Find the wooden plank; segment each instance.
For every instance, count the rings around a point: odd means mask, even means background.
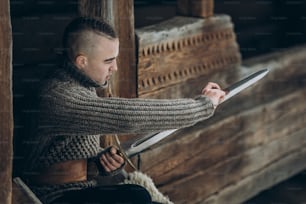
[[[297,175],[282,182],[266,190],[258,195],[255,196],[249,200],[243,203],[246,203],[244,204],[259,203],[305,203],[306,199],[304,192],[306,182],[305,177],[305,171],[302,171]]]
[[[11,203],[12,187],[11,181],[12,173],[13,133],[13,124],[12,89],[12,36],[10,15],[9,2],[8,0],[0,1],[0,57],[1,61],[0,68],[0,162],[0,203],[8,204]]]
[[[191,16],[200,17],[210,17],[214,15],[214,0],[177,0],[177,11],[179,15]]]
[[[264,169],[278,161],[283,159],[292,154],[292,152],[299,150],[305,146],[305,143],[301,142],[306,140],[306,129],[287,136],[283,139],[264,144],[248,151],[243,151],[242,155],[232,158],[227,159],[220,163],[211,167],[211,168],[202,170],[198,169],[194,169],[195,173],[175,182],[171,182],[167,188],[161,187],[160,190],[170,197],[176,203],[184,203],[192,200],[196,202],[206,200],[204,199],[212,194],[217,194],[223,191],[223,189],[230,185],[241,182],[239,181],[244,178]],[[296,173],[292,166],[288,166],[279,174],[286,174],[281,176],[282,179],[287,178],[293,170]],[[265,183],[260,183],[255,180],[249,182],[249,184],[254,186],[255,189],[257,185],[261,186]],[[177,190],[182,186],[188,190],[188,195],[184,194],[181,190]],[[249,197],[240,196],[241,201],[248,199]],[[277,175],[279,172],[273,172]],[[274,177],[276,175],[270,175]],[[305,165],[303,165],[304,169]],[[242,190],[241,194],[243,194]]]
[[[283,181],[300,172],[306,168],[306,151],[305,145],[293,152],[285,158],[278,160],[273,163],[265,168],[247,177],[242,179],[238,182],[227,187],[221,191],[216,194],[211,196],[204,201],[199,202],[204,204],[220,203],[227,203],[229,200],[233,203],[241,203],[247,199],[255,195],[259,192],[268,188],[282,181]],[[280,196],[280,194],[277,195]]]
[[[143,171],[148,171],[155,180],[160,185],[185,176],[191,172],[211,167],[221,161],[237,156],[242,152],[273,140],[277,140],[284,136],[288,135],[304,127],[306,118],[304,102],[306,98],[306,91],[299,91],[284,98],[280,99],[268,106],[261,106],[252,110],[246,111],[227,118],[217,123],[212,127],[208,127],[193,131],[190,129],[185,130],[175,137],[174,142],[160,147],[156,147],[156,151],[151,152],[148,154],[142,154],[142,161]],[[284,112],[279,109],[285,106],[290,107],[294,105],[295,109]],[[294,120],[299,113],[301,121]],[[191,132],[197,136],[191,137],[187,135]],[[254,121],[262,121],[260,122],[252,122]],[[186,135],[185,139],[182,135]],[[287,121],[294,121],[290,123]]]
[[[240,66],[241,60],[238,46],[236,42],[236,38],[230,18],[225,15],[221,15],[212,17],[208,19],[202,19],[186,17],[175,17],[169,20],[156,25],[146,27],[136,30],[138,42],[138,92],[140,97],[153,97],[161,91],[174,85],[186,82],[188,80],[210,75],[214,73],[221,72],[225,69],[232,70],[236,67]]]

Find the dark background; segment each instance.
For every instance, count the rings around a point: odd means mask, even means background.
[[[285,49],[292,46],[305,43],[306,39],[305,33],[306,29],[306,1],[282,0],[244,0],[239,1],[235,0],[215,0],[214,9],[215,15],[222,14],[226,14],[232,17],[232,19],[242,55],[244,59],[254,56],[266,53]],[[176,15],[176,0],[168,0],[166,1],[161,0],[157,1],[135,1],[135,28],[156,23],[172,17],[172,16]]]
[[[244,59],[254,56],[266,53],[285,49],[292,46],[305,43],[306,41],[305,33],[306,29],[306,2],[297,0],[249,0],[245,1],[231,0],[224,1],[220,0],[215,0],[214,12],[216,15],[221,14],[226,14],[232,17],[232,19],[242,55]],[[77,15],[77,0],[12,0],[11,3],[11,9],[14,43],[14,64],[32,63],[32,61],[42,61],[53,55],[60,50],[60,42],[62,31],[67,22]],[[176,0],[134,0],[135,26],[136,28],[157,23],[170,18],[176,15]]]

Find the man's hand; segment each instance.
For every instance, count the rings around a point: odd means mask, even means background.
[[[106,172],[108,173],[118,169],[119,168],[124,164],[124,159],[119,153],[118,155],[118,151],[115,147],[111,147],[110,149],[109,147],[109,151],[107,151],[103,154],[102,154],[100,158],[100,162],[103,167],[105,171]]]
[[[226,94],[223,90],[221,90],[220,86],[218,84],[211,82],[210,82],[203,88],[202,93],[202,94],[206,96],[211,99],[212,102],[214,106],[215,109],[220,103]]]

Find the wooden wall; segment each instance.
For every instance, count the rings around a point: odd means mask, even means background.
[[[306,108],[303,102],[306,96],[304,77],[306,72],[303,68],[305,52],[305,47],[281,49],[289,44],[278,43],[284,37],[274,33],[287,28],[275,23],[279,17],[277,13],[267,13],[274,9],[273,5],[257,5],[253,2],[246,5],[250,11],[249,15],[237,17],[241,26],[250,31],[247,43],[237,46],[235,40],[240,37],[241,33],[235,33],[233,38],[224,39],[224,35],[218,35],[226,28],[235,28],[235,21],[227,20],[225,16],[214,15],[200,22],[203,27],[198,33],[195,21],[188,17],[171,19],[158,24],[136,29],[138,44],[138,89],[139,97],[158,98],[165,98],[192,97],[200,92],[201,87],[209,80],[216,81],[224,87],[242,77],[259,69],[268,67],[270,71],[269,75],[257,85],[220,107],[213,118],[181,131],[141,155],[141,170],[151,175],[161,190],[176,203],[240,203],[269,187],[305,169],[305,151],[303,142],[305,135]],[[246,67],[240,67],[239,46],[250,60],[241,62]],[[270,18],[270,22],[266,24],[267,30],[256,26],[258,22],[264,22],[264,18]],[[214,56],[224,61],[215,66],[209,63]],[[263,7],[267,9],[262,12],[268,16],[256,18],[256,14]],[[199,33],[210,36],[206,41],[202,41],[197,37]],[[255,59],[249,57],[258,53],[266,53],[266,55]],[[224,53],[236,60],[229,61],[225,60]],[[261,43],[269,43],[262,48]],[[239,8],[236,3],[235,9]],[[250,22],[251,26],[246,25]]]
[[[7,204],[11,203],[12,187],[11,183],[12,169],[13,137],[13,126],[12,85],[12,36],[10,15],[9,4],[9,0],[5,0],[0,2],[0,61],[1,59],[0,67],[0,162],[0,203]]]
[[[305,79],[306,71],[303,67],[305,62],[306,47],[295,47],[287,50],[256,58],[243,62],[246,67],[241,67],[238,72],[238,78],[262,68],[268,67],[270,71],[267,77],[253,87],[220,106],[213,118],[202,122],[193,127],[185,129],[141,155],[142,170],[152,176],[154,180],[162,191],[166,194],[176,203],[241,203],[261,191],[301,171],[306,168],[305,161],[306,156],[305,141],[306,108],[305,106],[306,92]],[[222,83],[224,87],[228,83]]]

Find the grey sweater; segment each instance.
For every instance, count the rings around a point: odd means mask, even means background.
[[[206,96],[201,96],[194,99],[148,99],[102,98],[97,96],[95,89],[99,85],[77,70],[72,63],[68,62],[51,76],[43,85],[40,94],[39,116],[37,133],[29,141],[30,146],[27,158],[27,171],[30,172],[40,168],[45,168],[55,163],[68,160],[84,159],[88,159],[96,156],[102,149],[99,145],[99,137],[104,134],[143,133],[157,132],[163,130],[179,128],[191,126],[211,116],[214,110],[212,102]],[[77,189],[95,185],[94,180],[76,184],[69,184],[62,186],[54,186],[43,193],[36,192],[42,196],[48,195],[47,191],[55,193],[54,189]],[[40,187],[39,189],[48,189]]]

